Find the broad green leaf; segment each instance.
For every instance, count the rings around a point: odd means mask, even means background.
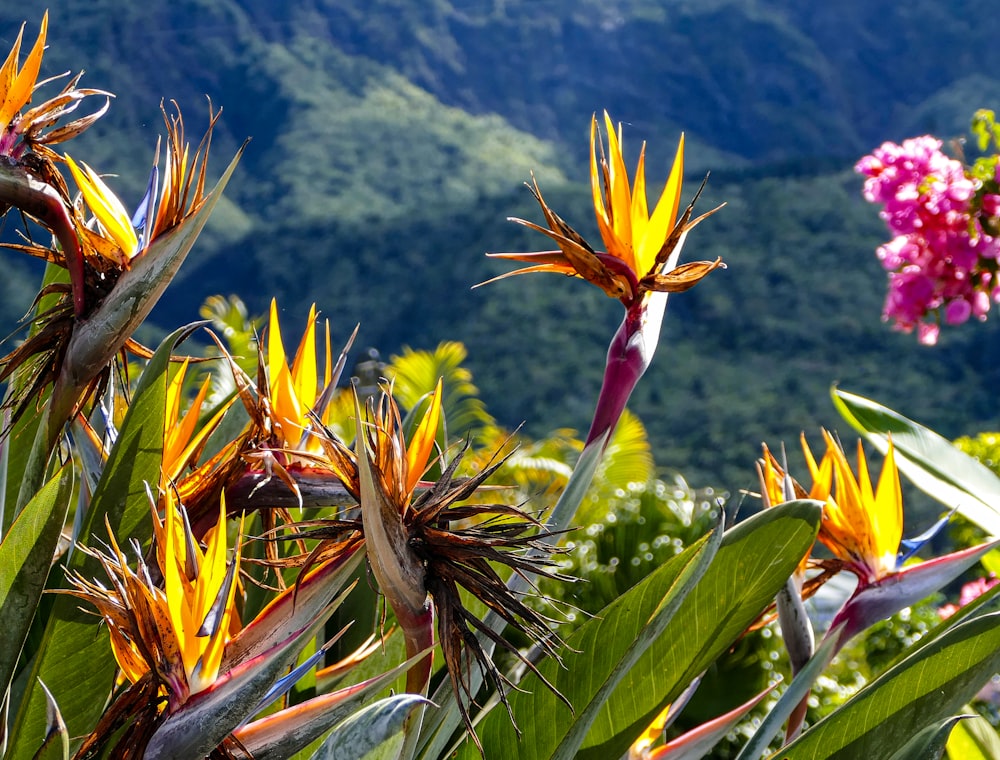
[[[410,694],[403,694],[381,700],[359,711],[336,727],[313,756],[311,760],[368,760],[378,757],[394,757],[397,746],[402,744],[404,727],[407,719],[413,711],[429,703],[425,698]]]
[[[598,759],[620,757],[666,704],[674,698],[736,640],[769,603],[814,541],[822,509],[818,503],[798,501],[767,510],[726,531],[715,557],[663,629],[630,668],[620,669],[620,663],[635,652],[632,647],[681,586],[685,569],[692,565],[705,543],[697,544],[668,562],[581,627],[568,642],[563,669],[553,662],[543,662],[540,669],[575,706],[575,715],[530,675],[519,684],[529,693],[512,693],[510,700],[523,735],[519,741],[504,711],[496,709],[481,722],[480,734],[488,757],[500,760],[546,760],[573,748],[565,740],[576,731],[576,722],[594,719],[578,751],[567,756]],[[476,758],[476,750],[467,743],[458,754],[462,758]],[[594,715],[589,708],[598,694],[608,696]]]
[[[819,527],[822,505],[812,501],[794,501],[764,511],[738,524],[726,532],[719,550],[708,571],[680,608],[667,629],[618,688],[599,718],[578,755],[581,760],[620,756],[660,710],[744,634],[747,628],[771,602],[804,555],[812,548]],[[661,695],[658,703],[649,708],[650,696]]]
[[[560,760],[570,760],[575,757],[589,730],[617,687],[650,646],[664,631],[680,606],[695,585],[704,575],[718,550],[721,534],[721,526],[694,547],[687,561],[679,565],[677,574],[656,608],[649,617],[634,620],[642,625],[619,657],[604,660],[612,664],[612,669],[606,674],[590,671],[592,676],[602,677],[602,682],[592,681],[597,690],[585,697],[586,702],[572,701],[577,714],[553,755]],[[597,652],[608,639],[618,634],[617,627],[624,622],[621,615],[606,609],[607,614],[599,615],[600,621],[588,628],[588,635],[580,640],[580,651]],[[585,664],[579,661],[578,667]]]
[[[967,705],[962,711],[968,714],[965,719],[957,723],[948,738],[946,746],[949,758],[953,760],[1000,760],[1000,736],[997,731],[987,720],[980,716]]]
[[[904,659],[860,691],[839,709],[822,720],[781,751],[781,758],[789,760],[832,758],[843,760],[883,756],[886,747],[901,747],[922,729],[957,714],[964,705],[1000,667],[1000,613],[992,613],[959,624],[934,641]]]
[[[832,388],[833,403],[845,419],[883,454],[887,451],[888,437],[891,433],[898,468],[919,488],[949,508],[954,508],[993,536],[1000,536],[1000,479],[986,467],[960,450],[946,439],[925,427],[867,398]]]
[[[3,487],[0,493],[0,538],[16,516],[18,495],[37,430],[43,415],[29,407],[10,431],[3,430],[4,435],[0,440],[0,465],[3,475]],[[40,289],[56,283],[69,284],[68,272],[63,268],[49,262],[46,266]],[[16,396],[17,389],[22,388],[31,377],[31,366],[17,371],[8,384],[7,397]],[[35,314],[41,314],[56,305],[59,295],[49,294],[39,299]],[[45,389],[38,408],[47,403],[50,389]],[[3,425],[7,425],[10,418],[10,409],[3,413]],[[29,330],[29,335],[35,334],[40,327],[34,323]]]
[[[487,757],[515,757],[520,749],[527,750],[527,758],[551,757],[568,738],[576,747],[566,747],[570,752],[578,747],[594,720],[596,711],[652,642],[646,631],[648,622],[656,622],[657,632],[661,632],[680,603],[708,567],[718,548],[720,534],[717,530],[672,559],[581,627],[567,643],[562,667],[547,661],[540,670],[574,706],[575,715],[535,677],[529,677],[519,684],[528,691],[510,694],[511,706],[523,732],[520,743],[504,709],[496,709],[489,714],[479,730]],[[479,752],[468,741],[458,756],[477,757]]]
[[[900,748],[891,755],[887,760],[937,760],[942,757],[951,732],[959,724],[963,716],[954,716],[928,726],[917,733]],[[973,760],[973,758],[963,756],[963,760]]]
[[[166,385],[169,357],[177,343],[188,331],[182,328],[169,336],[161,344],[144,371],[93,499],[80,536],[82,544],[93,545],[108,541],[105,525],[106,517],[123,545],[128,537],[143,541],[151,534],[150,509],[145,489],[147,483],[155,488],[159,481],[162,462]],[[54,602],[34,665],[30,683],[45,682],[62,709],[70,736],[79,737],[89,733],[101,713],[112,685],[116,666],[111,653],[106,630],[94,615],[81,611],[76,600],[68,596],[59,596]],[[30,746],[37,746],[45,730],[45,697],[40,688],[29,686],[17,714],[12,733],[10,759],[31,758]],[[81,552],[74,552],[69,565],[87,578],[102,578],[104,573],[97,561]]]
[[[46,700],[46,731],[42,743],[34,755],[33,760],[69,760],[69,738],[66,726],[58,706],[51,694],[44,684],[39,684],[45,694]]]
[[[73,466],[66,464],[32,499],[14,522],[0,546],[0,629],[3,633],[3,644],[0,648],[0,694],[6,692],[48,577],[72,494]]]
[[[981,563],[986,571],[996,576],[1000,574],[1000,548],[989,552],[981,558]]]

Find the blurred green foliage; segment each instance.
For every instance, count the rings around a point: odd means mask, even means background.
[[[954,442],[955,446],[967,454],[974,457],[995,473],[1000,475],[1000,433],[994,432],[982,432],[975,435],[958,437]]]

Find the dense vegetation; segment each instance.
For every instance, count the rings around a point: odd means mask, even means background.
[[[973,13],[973,3],[924,1],[883,9],[855,0],[821,10],[786,1],[503,3],[321,1],[281,5],[259,0],[126,3],[110,0],[80,8],[63,0],[48,2],[57,32],[43,74],[54,75],[84,60],[91,63],[83,82],[118,93],[108,117],[80,140],[95,165],[114,172],[149,164],[162,96],[180,101],[193,133],[201,126],[204,94],[225,108],[216,146],[227,153],[246,135],[254,137],[235,187],[153,320],[169,325],[195,319],[198,303],[212,292],[238,292],[258,314],[273,293],[301,319],[312,300],[324,307],[344,336],[362,318],[359,346],[395,353],[405,345],[429,349],[445,338],[463,340],[483,396],[505,425],[528,421],[532,432],[586,424],[599,381],[599,359],[618,312],[605,298],[550,277],[470,291],[470,286],[500,271],[482,252],[544,248],[544,240],[504,221],[506,216],[539,217],[522,183],[534,169],[550,204],[582,230],[593,231],[584,166],[588,116],[603,107],[625,122],[629,148],[650,141],[650,182],[665,174],[678,131],[688,132],[689,194],[705,169],[713,172],[703,207],[725,200],[729,206],[692,234],[687,251],[695,259],[722,255],[730,267],[672,302],[660,352],[632,404],[647,425],[659,466],[682,471],[692,483],[718,483],[733,491],[753,484],[751,465],[759,440],[789,440],[820,423],[837,425],[825,392],[831,382],[882,399],[950,436],[995,426],[996,338],[993,326],[961,330],[931,350],[879,323],[884,279],[871,251],[886,236],[872,209],[861,201],[851,163],[874,144],[922,131],[960,135],[972,108],[1000,98],[1000,82],[979,68],[992,52],[999,21]],[[36,277],[17,260],[0,286],[5,319],[22,314]],[[1,28],[12,29],[31,13],[22,5],[0,9]],[[128,174],[115,186],[137,199],[145,178]]]

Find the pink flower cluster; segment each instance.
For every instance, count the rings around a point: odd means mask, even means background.
[[[937,341],[941,315],[947,324],[960,324],[973,316],[985,320],[992,301],[1000,301],[1000,284],[995,276],[1000,240],[984,233],[978,214],[993,216],[1000,212],[1000,196],[984,195],[976,211],[972,202],[980,183],[967,176],[963,164],[941,153],[941,141],[929,136],[905,140],[901,145],[887,142],[857,163],[856,171],[865,175],[864,196],[870,202],[883,204],[882,216],[895,238],[877,249],[878,257],[889,274],[889,288],[882,319],[892,321],[895,328],[909,333],[916,328],[920,343],[931,344]]]
[[[946,604],[938,609],[938,614],[942,619],[946,619],[951,616],[960,609],[973,601],[1000,582],[992,573],[989,577],[977,579],[963,585],[961,589],[959,602],[957,605],[952,603]]]

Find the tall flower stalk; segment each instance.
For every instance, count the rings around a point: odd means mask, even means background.
[[[687,232],[715,210],[692,219],[694,203],[701,190],[678,219],[683,175],[683,136],[670,173],[651,214],[647,202],[645,168],[645,144],[640,154],[631,188],[622,150],[621,126],[616,130],[610,117],[605,111],[604,120],[607,133],[607,150],[600,139],[596,115],[591,122],[591,183],[594,209],[605,252],[597,251],[545,203],[536,181],[530,188],[543,213],[547,228],[522,219],[512,220],[544,234],[556,242],[559,250],[530,253],[494,253],[489,256],[523,262],[530,266],[499,276],[492,281],[524,273],[549,272],[581,277],[624,304],[625,316],[609,347],[603,383],[586,445],[599,441],[605,445],[640,377],[650,364],[657,345],[668,293],[682,292],[694,286],[710,272],[723,266],[721,259],[677,265]]]

